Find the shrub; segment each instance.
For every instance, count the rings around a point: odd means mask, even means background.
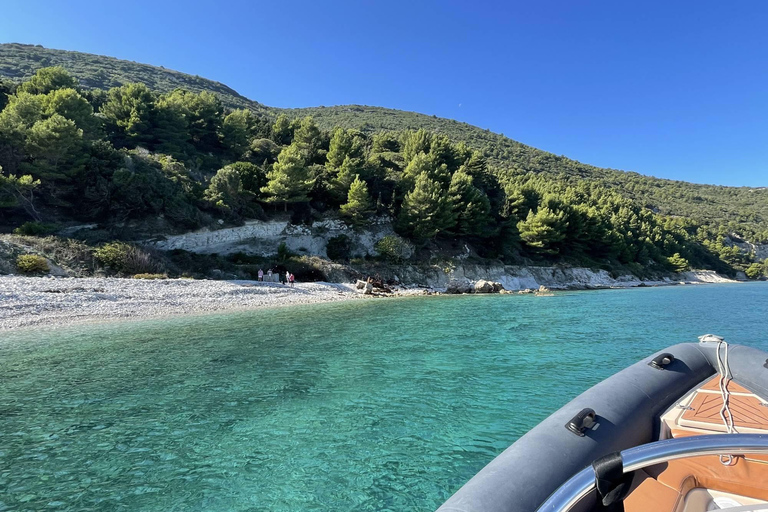
[[[327,281],[327,278],[322,269],[323,262],[320,258],[308,256],[293,257],[288,263],[286,267],[280,266],[277,268],[283,272],[287,270],[294,274],[297,281],[302,282]]]
[[[57,227],[53,224],[49,224],[33,221],[31,222],[26,222],[13,230],[14,234],[30,236],[40,236],[52,233]]]
[[[768,263],[753,263],[744,271],[748,278],[753,279],[758,279],[763,276],[768,268]]]
[[[285,242],[281,242],[277,249],[277,258],[278,262],[283,263],[287,261],[290,257],[295,256],[288,248]]]
[[[334,261],[345,261],[350,258],[351,250],[351,241],[349,237],[343,234],[330,238],[327,243],[326,250],[328,258]]]
[[[118,272],[131,275],[140,274],[148,274],[157,273],[162,270],[162,265],[148,252],[139,247],[123,242],[110,242],[95,250],[94,255],[98,261]]]
[[[690,268],[689,262],[678,253],[674,253],[671,257],[666,258],[670,267],[676,272],[684,272]]]
[[[16,261],[16,265],[19,271],[24,274],[33,274],[48,273],[50,270],[47,260],[42,256],[30,254],[23,255],[19,255]]]
[[[169,277],[165,274],[140,273],[142,274],[137,274],[132,277],[135,279],[146,279],[150,280],[161,279],[166,279]]]
[[[391,262],[400,262],[409,258],[412,256],[414,248],[411,243],[400,237],[392,235],[387,235],[378,241],[375,246],[375,249],[381,257]]]

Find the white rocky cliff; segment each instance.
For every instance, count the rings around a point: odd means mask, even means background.
[[[327,220],[315,222],[311,227],[291,224],[287,221],[248,221],[242,226],[212,230],[205,229],[179,235],[175,235],[153,240],[146,240],[141,243],[163,250],[181,249],[192,252],[203,253],[231,254],[238,252],[263,256],[269,256],[275,254],[279,245],[284,242],[287,248],[294,253],[327,257],[326,249],[329,239],[341,235],[347,235],[352,243],[352,257],[363,257],[377,254],[374,247],[377,241],[385,236],[394,234],[391,224],[386,218],[374,218],[364,232],[357,232],[339,220]]]
[[[505,290],[537,289],[542,286],[551,289],[589,289],[671,284],[678,282],[696,283],[731,282],[712,271],[693,271],[680,274],[678,279],[665,278],[659,281],[643,281],[632,275],[612,276],[608,271],[577,267],[553,266],[518,266],[498,264],[484,265],[467,263],[460,256],[447,269],[436,265],[414,265],[406,264],[396,267],[371,269],[371,273],[380,273],[383,279],[407,285],[418,286],[439,290],[465,290],[482,280],[501,284]],[[326,249],[329,240],[340,235],[346,235],[352,243],[351,257],[376,256],[375,243],[385,236],[394,234],[391,222],[385,218],[375,218],[365,231],[355,231],[339,220],[327,220],[314,223],[311,227],[293,225],[286,221],[250,221],[241,226],[216,230],[203,230],[151,240],[144,240],[144,244],[163,250],[183,249],[189,252],[227,254],[240,252],[263,256],[273,256],[282,242],[294,253],[327,257]],[[324,270],[330,281],[356,281],[347,267],[329,263]]]

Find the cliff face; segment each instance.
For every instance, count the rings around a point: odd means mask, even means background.
[[[352,267],[328,263],[322,270],[330,281],[348,282],[367,275],[378,275],[387,281],[442,290],[455,283],[473,283],[483,280],[501,283],[505,290],[538,289],[541,285],[551,289],[591,289],[666,284],[677,282],[724,282],[731,281],[711,271],[696,271],[680,274],[678,280],[668,277],[654,281],[643,281],[631,274],[613,277],[608,271],[577,267],[543,266],[520,266],[497,264],[484,265],[468,263],[457,258],[446,266],[410,264],[397,265],[365,264]],[[352,257],[376,256],[375,243],[383,237],[394,234],[391,222],[385,218],[375,218],[365,231],[355,231],[337,219],[315,222],[311,227],[291,225],[286,221],[250,221],[242,226],[212,230],[203,230],[141,242],[161,250],[179,249],[204,254],[230,254],[240,252],[268,257],[275,254],[279,245],[283,242],[291,252],[311,256],[327,257],[326,248],[330,239],[340,235],[348,236],[352,244]]]
[[[768,259],[768,243],[754,243],[743,239],[731,233],[726,239],[726,244],[728,245],[737,247],[744,252],[749,254],[750,253],[754,254],[756,260],[760,261]]]
[[[351,256],[355,258],[376,255],[375,243],[386,235],[395,235],[391,224],[386,218],[377,218],[372,220],[366,231],[355,231],[339,220],[326,220],[314,223],[311,227],[293,225],[286,221],[248,221],[242,226],[213,230],[203,230],[151,240],[144,240],[143,244],[162,250],[182,249],[187,251],[208,254],[230,254],[240,252],[253,255],[270,256],[275,254],[279,245],[284,242],[287,248],[294,253],[313,256],[327,257],[326,249],[330,239],[340,235],[348,236],[352,245]]]
[[[642,280],[633,275],[624,275],[614,278],[608,271],[577,267],[489,265],[465,264],[449,268],[442,268],[438,266],[416,266],[408,265],[398,268],[374,269],[383,279],[397,281],[406,285],[416,285],[441,290],[448,288],[463,288],[459,284],[472,284],[481,280],[500,283],[507,290],[537,289],[541,286],[556,290],[615,288],[674,284],[678,282],[697,283],[734,282],[711,271],[692,271],[681,274],[676,278],[666,277],[655,280]]]

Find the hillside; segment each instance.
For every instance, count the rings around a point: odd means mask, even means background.
[[[415,113],[361,106],[281,110],[251,102],[222,84],[154,67],[91,55],[14,44],[0,45],[0,231],[41,234],[79,223],[94,223],[101,232],[91,241],[130,240],[181,233],[203,227],[237,226],[250,219],[290,218],[291,225],[310,225],[319,220],[337,219],[355,230],[313,253],[340,261],[358,257],[427,260],[454,257],[458,247],[468,256],[514,264],[563,263],[612,268],[627,266],[636,272],[708,268],[730,273],[751,268],[751,275],[762,273],[764,266],[741,240],[760,241],[768,238],[768,190],[719,187],[664,180],[584,164],[533,148],[468,124]],[[369,230],[372,216],[387,219],[394,235],[368,241],[366,252],[355,251],[355,241]]]
[[[264,106],[240,95],[232,89],[218,82],[159,67],[109,57],[78,52],[50,49],[35,45],[9,43],[0,45],[0,76],[19,82],[30,78],[40,68],[54,66],[62,66],[78,79],[81,85],[86,88],[107,89],[134,82],[145,83],[150,89],[161,92],[169,92],[177,88],[182,88],[195,92],[210,91],[216,93],[221,99],[224,105],[231,108],[246,108],[256,111],[266,111]]]
[[[389,130],[422,129],[445,134],[455,142],[464,142],[472,148],[481,150],[492,165],[528,172],[542,173],[568,179],[590,179],[618,189],[625,196],[638,201],[654,211],[667,215],[689,217],[708,223],[730,224],[729,228],[752,239],[768,240],[768,190],[704,185],[661,179],[616,170],[595,167],[525,145],[501,135],[458,121],[398,110],[356,105],[294,109],[279,109],[265,106],[242,96],[224,84],[163,68],[121,60],[110,57],[12,43],[0,45],[0,76],[19,81],[31,77],[38,68],[60,65],[65,68],[86,87],[106,89],[133,82],[145,83],[150,89],[160,92],[169,92],[179,87],[195,92],[206,90],[217,94],[225,106],[232,108],[246,108],[270,117],[283,113],[293,117],[313,116],[320,127],[326,129],[338,126],[370,132]]]
[[[321,128],[328,130],[336,126],[359,129],[367,133],[422,129],[447,135],[453,142],[465,142],[469,147],[482,151],[491,165],[517,172],[534,172],[570,181],[587,179],[614,188],[626,197],[637,201],[653,211],[666,215],[691,218],[708,225],[716,225],[756,241],[768,241],[768,189],[701,185],[656,178],[618,170],[595,167],[525,145],[504,136],[462,122],[416,113],[376,107],[353,105],[296,109],[281,109],[265,106],[242,96],[224,84],[163,68],[121,60],[110,57],[12,43],[0,45],[0,76],[18,82],[31,77],[38,68],[58,65],[65,68],[87,88],[106,89],[133,82],[145,83],[153,91],[169,92],[177,88],[184,88],[194,92],[211,91],[218,95],[225,106],[231,108],[245,108],[272,119],[282,113],[294,118],[312,115]]]
[[[369,132],[384,130],[424,129],[445,134],[456,142],[463,141],[471,147],[482,151],[491,164],[504,168],[512,168],[527,172],[541,173],[569,181],[588,179],[616,189],[623,195],[640,202],[653,211],[667,215],[693,218],[708,223],[733,223],[731,229],[751,238],[768,240],[768,188],[712,186],[657,178],[636,173],[596,167],[525,145],[502,135],[461,122],[422,114],[368,106],[348,105],[343,106],[294,109],[287,112],[296,117],[313,116],[321,127],[341,126]]]

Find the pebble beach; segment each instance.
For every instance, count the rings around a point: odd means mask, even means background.
[[[163,317],[171,315],[196,314],[347,300],[360,297],[351,286],[332,283],[296,283],[293,288],[281,284],[265,282],[176,279],[150,280],[111,278],[69,278],[0,276],[0,331],[35,326],[51,327],[76,323],[106,321],[119,319]]]

